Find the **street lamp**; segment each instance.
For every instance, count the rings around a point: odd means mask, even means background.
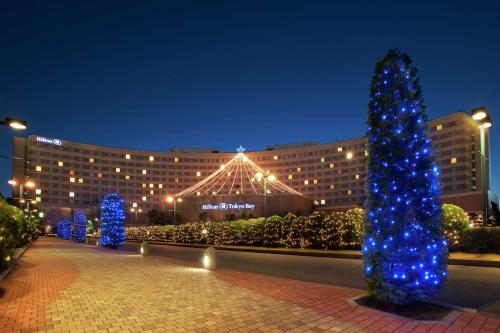
[[[492,121],[488,111],[486,107],[482,106],[471,111],[472,119],[477,122],[480,130],[480,153],[481,177],[482,199],[483,222],[483,226],[487,226],[488,214],[488,191],[486,183],[486,165],[487,161],[486,152],[486,130],[492,126]]]
[[[6,117],[4,121],[0,121],[0,124],[3,125],[9,126],[14,129],[17,130],[23,130],[27,128],[27,124],[26,121],[18,119],[7,117]]]
[[[261,179],[265,180],[264,181],[264,217],[266,221],[267,219],[267,181],[273,182],[277,179],[276,178],[275,176],[271,174],[266,174],[265,176],[262,172],[258,172],[255,176],[260,183]]]
[[[176,202],[182,202],[182,198],[176,198],[173,196],[168,196],[166,199],[168,203],[173,203],[173,224],[176,225]]]
[[[23,185],[23,183],[19,183],[19,201],[20,204],[24,203],[23,195],[24,189],[24,187],[29,188],[33,188],[35,187],[35,183],[32,181],[31,180],[27,180]],[[15,179],[10,179],[12,180],[8,180],[8,184],[13,185],[11,186],[16,186],[18,183]],[[20,205],[21,210],[22,209],[22,205]],[[28,209],[29,207],[29,201],[28,203]]]

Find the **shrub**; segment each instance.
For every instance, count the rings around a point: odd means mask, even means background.
[[[463,243],[462,248],[468,251],[477,252],[489,252],[500,253],[500,227],[479,227],[477,228],[470,228],[465,230],[463,236]]]
[[[86,240],[87,219],[83,211],[77,211],[74,215],[72,227],[72,237],[75,242],[82,242]]]
[[[463,236],[465,231],[470,227],[469,223],[469,219],[467,213],[461,208],[455,205],[449,204],[443,204],[442,209],[442,216],[444,229],[444,233],[449,245],[450,250],[454,249],[458,249],[461,245]]]
[[[101,229],[100,244],[105,247],[114,248],[123,245],[125,238],[125,204],[122,198],[115,192],[111,192],[104,197],[101,204]]]

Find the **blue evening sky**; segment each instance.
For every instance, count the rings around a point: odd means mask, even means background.
[[[214,147],[232,151],[241,144],[251,150],[263,149],[266,145],[313,140],[325,142],[365,135],[369,83],[376,61],[391,48],[397,47],[409,54],[420,71],[422,86],[430,118],[483,105],[489,108],[494,120],[500,121],[500,1],[490,1],[264,1],[90,1],[19,1],[3,2],[0,12],[0,117],[10,116],[26,119],[30,128],[21,135],[35,134],[96,144],[163,151],[173,147]],[[500,124],[493,124],[492,136],[493,190],[500,192],[499,172]],[[11,195],[6,181],[11,177],[11,162],[0,158],[0,192]],[[11,138],[15,133],[4,126],[0,131],[0,155],[11,155]]]

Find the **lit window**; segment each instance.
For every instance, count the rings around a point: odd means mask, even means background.
[[[297,172],[301,172],[301,168],[299,167],[297,167]]]
[[[102,178],[102,173],[98,173],[97,177],[98,175],[98,178]]]
[[[330,187],[330,189],[335,189],[335,185],[333,184],[331,184]]]
[[[180,181],[179,180],[178,178],[175,178],[175,181],[176,183]]]
[[[40,189],[36,189],[35,192],[37,195],[41,194],[42,190]]]
[[[197,177],[200,177],[201,176],[201,172],[198,171],[196,174]]]
[[[89,163],[94,163],[94,158],[89,158]]]
[[[143,196],[142,199],[142,201],[147,201],[147,197],[145,196]]]
[[[346,155],[347,160],[348,159],[352,159],[353,157],[353,153],[352,152],[348,152]]]
[[[41,197],[36,197],[36,199],[34,199],[38,202],[41,202],[42,201]]]
[[[137,207],[137,203],[135,202],[133,202],[133,207],[136,208]]]
[[[147,174],[147,170],[143,169],[142,172],[143,175],[146,175]]]
[[[160,189],[163,188],[163,184],[159,184],[158,186]]]
[[[69,173],[69,174],[73,176],[74,174],[75,176],[75,171],[74,170],[70,170]]]
[[[337,152],[342,152],[343,151],[343,147],[338,147],[337,150]]]
[[[360,177],[359,173],[358,175],[357,173],[355,176],[355,179],[359,179]]]
[[[84,182],[83,178],[79,178],[78,181],[79,183],[83,183]]]
[[[351,189],[350,191],[349,189],[347,192],[348,195],[351,195],[352,193]]]
[[[367,156],[369,155],[367,150],[366,149],[364,153],[366,157]]]
[[[58,164],[58,166],[62,167],[64,164],[62,161],[59,161]]]
[[[120,168],[116,168],[115,170],[118,174],[119,172],[120,174],[121,170]]]
[[[154,190],[150,190],[150,195],[154,195]]]
[[[323,156],[320,161],[323,163],[324,161],[325,163],[325,158]]]
[[[175,163],[179,162],[179,158],[177,157],[175,157],[174,160]]]
[[[274,155],[273,158],[274,160],[278,160],[278,156],[276,155]]]
[[[201,192],[197,192],[197,196],[200,196],[201,194]]]
[[[236,194],[239,195],[241,193],[238,191],[236,191]]]
[[[74,183],[75,181],[75,177],[71,177],[69,178],[70,182]]]
[[[152,183],[150,183],[149,186],[149,188],[154,188],[154,184]]]
[[[36,171],[39,171],[37,172],[42,171],[42,167],[40,166],[36,166]]]
[[[308,180],[304,180],[304,184],[307,185],[308,185],[309,181]]]
[[[75,195],[75,193],[73,192],[69,192],[69,197],[74,197]]]
[[[326,199],[323,199],[319,202],[323,205],[324,205],[326,201],[324,200]]]
[[[229,172],[228,171],[227,176],[231,176],[231,172]]]
[[[131,155],[130,154],[126,154],[125,157],[127,159],[131,159]]]
[[[335,166],[335,164],[334,163],[330,163],[330,168],[334,168]]]
[[[153,162],[154,160],[154,156],[149,156],[149,161]]]
[[[436,130],[439,131],[441,131],[443,127],[443,126],[444,125],[440,124],[436,126]]]
[[[458,158],[454,157],[452,158],[451,159],[451,164],[453,164],[457,163],[457,159]]]
[[[129,174],[128,176],[127,174],[125,177],[126,180],[129,180],[130,178]]]
[[[146,188],[147,186],[146,182],[145,184],[144,182],[142,185],[143,188]]]
[[[317,184],[318,182],[317,178],[316,180],[315,178],[313,181],[314,184]]]
[[[291,179],[289,180],[293,179],[293,175],[291,174],[289,174],[288,177],[288,179]]]

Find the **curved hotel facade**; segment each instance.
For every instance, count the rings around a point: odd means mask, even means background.
[[[138,221],[144,221],[144,214],[151,209],[165,207],[165,198],[187,189],[218,170],[235,156],[236,152],[221,152],[216,149],[173,149],[163,152],[106,147],[32,135],[27,138],[14,137],[14,156],[23,158],[13,160],[13,179],[30,179],[37,185],[23,195],[37,201],[37,206],[47,213],[49,223],[63,215],[69,216],[71,209],[87,209],[93,206],[109,191],[117,191],[125,200],[128,208],[134,207],[142,211]],[[244,153],[246,156],[262,168],[271,172],[284,184],[313,200],[318,209],[340,210],[362,205],[365,198],[366,155],[365,138],[360,137],[348,140],[322,144],[312,142],[268,147],[264,150]],[[441,168],[441,177],[443,201],[456,204],[469,211],[481,212],[482,193],[479,150],[479,128],[468,113],[458,112],[428,122],[436,158]],[[489,163],[487,163],[485,183],[489,192]],[[490,209],[498,209],[497,202],[490,199]],[[13,197],[19,197],[19,188],[14,187]],[[235,186],[234,195],[239,190]]]

